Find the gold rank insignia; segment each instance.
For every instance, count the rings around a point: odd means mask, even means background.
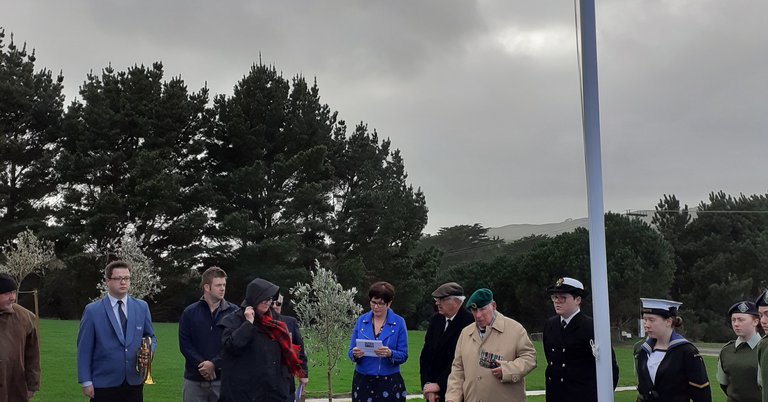
[[[559,278],[556,283],[555,286],[555,287],[559,287],[563,285],[564,280],[563,278]],[[765,297],[768,298],[768,295]]]

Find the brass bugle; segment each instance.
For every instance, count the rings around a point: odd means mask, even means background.
[[[144,384],[149,384],[147,385],[155,384],[151,376],[151,367],[153,358],[152,347],[152,337],[143,337],[141,341],[141,345],[137,353],[136,371],[143,379]]]

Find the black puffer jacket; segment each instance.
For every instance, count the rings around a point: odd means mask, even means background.
[[[277,286],[265,280],[257,278],[250,282],[246,291],[246,298],[239,310],[222,319],[218,325],[223,328],[222,341],[222,373],[221,402],[284,402],[288,396],[291,377],[287,367],[281,363],[281,351],[278,343],[270,339],[266,329],[259,325],[257,316],[254,325],[247,321],[244,316],[245,307],[257,305],[259,301],[276,297],[279,290]]]

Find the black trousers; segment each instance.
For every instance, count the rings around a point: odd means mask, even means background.
[[[90,402],[143,402],[143,384],[135,385],[129,385],[125,380],[121,386],[105,388],[94,388],[94,397]]]

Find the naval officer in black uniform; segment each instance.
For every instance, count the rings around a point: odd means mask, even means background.
[[[590,342],[594,339],[593,319],[581,312],[580,307],[585,290],[581,281],[564,276],[546,290],[551,296],[556,315],[546,321],[543,333],[543,345],[548,364],[546,370],[546,402],[597,402],[596,365]],[[613,379],[614,389],[618,383],[619,369],[612,351]]]
[[[707,374],[703,359],[695,346],[674,330],[682,325],[682,319],[678,314],[680,302],[666,300],[641,298],[643,327],[648,336],[646,340],[637,344],[634,351],[638,386],[638,402],[711,402],[711,391]]]

